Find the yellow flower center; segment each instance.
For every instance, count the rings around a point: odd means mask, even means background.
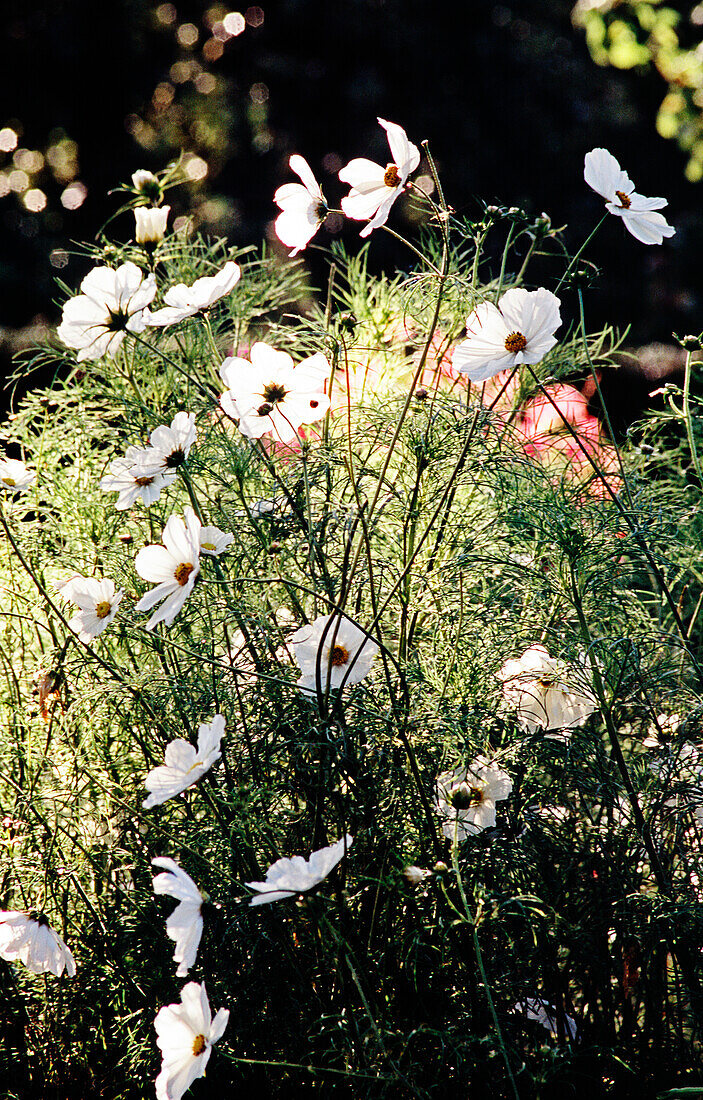
[[[98,603],[95,609],[97,617],[102,620],[108,616],[111,610],[111,605],[109,601],[103,600]]]
[[[331,665],[334,667],[340,667],[346,664],[349,659],[349,652],[344,646],[336,645],[332,648],[331,657]]]
[[[505,349],[512,354],[515,354],[524,350],[527,345],[527,338],[521,333],[516,331],[509,334],[505,340]]]
[[[194,1038],[192,1050],[195,1057],[196,1057],[203,1053],[206,1047],[206,1041],[204,1035],[200,1034]]]
[[[216,545],[211,542],[201,542],[201,549],[214,552],[216,549]]]
[[[135,478],[135,482],[139,487],[143,487],[151,484],[154,480],[154,476],[144,476]]]
[[[391,188],[395,188],[401,184],[401,180],[398,168],[395,164],[391,163],[386,166],[383,179],[385,185]]]
[[[16,480],[9,476],[5,476],[2,480],[3,484],[9,487],[16,487]]]
[[[615,193],[619,200],[622,207],[626,209],[629,209],[631,205],[631,201],[629,196],[625,193],[621,191],[616,191]]]
[[[193,564],[189,563],[182,563],[177,566],[174,575],[176,580],[180,586],[185,586],[194,568]]]

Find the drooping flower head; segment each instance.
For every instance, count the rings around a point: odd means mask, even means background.
[[[484,381],[503,371],[524,363],[537,364],[557,342],[554,333],[561,323],[559,298],[544,288],[529,292],[522,288],[512,288],[502,296],[498,305],[488,302],[481,303],[467,319],[467,339],[454,348],[453,366],[474,381]]]
[[[353,837],[348,834],[336,843],[312,853],[308,860],[300,856],[281,858],[269,867],[264,881],[255,881],[244,883],[248,887],[258,893],[250,901],[250,906],[256,906],[300,895],[308,892],[324,880],[331,871],[342,859],[353,842]]]
[[[31,973],[38,974],[48,972],[52,973],[58,977],[65,972],[68,977],[76,976],[76,964],[71,952],[61,937],[51,927],[46,917],[42,914],[0,910],[0,957],[8,961],[21,961]]]
[[[197,782],[212,766],[221,755],[220,743],[225,731],[225,718],[220,714],[216,714],[210,723],[199,725],[197,750],[186,740],[179,738],[169,743],[166,749],[164,765],[156,767],[149,772],[143,784],[150,793],[143,803],[144,808],[149,809],[179,794]]]
[[[274,195],[274,200],[282,212],[277,218],[274,227],[276,234],[281,242],[292,249],[291,258],[303,250],[319,228],[327,216],[329,209],[321,190],[307,162],[302,156],[295,154],[289,160],[290,169],[301,178],[302,184],[290,183],[279,187]]]
[[[36,474],[32,471],[20,460],[8,458],[0,458],[0,488],[10,492],[22,492],[36,481]]]
[[[219,528],[212,526],[201,527],[200,536],[200,548],[201,554],[205,554],[213,557],[217,557],[225,551],[234,541],[234,534],[223,532]]]
[[[161,606],[151,617],[145,627],[151,631],[160,621],[170,626],[190,595],[200,570],[200,538],[201,524],[191,507],[185,507],[184,512],[185,519],[171,515],[162,533],[163,545],[149,545],[140,550],[135,560],[135,569],[145,580],[156,583],[156,587],[144,595],[135,606],[136,611],[149,611],[161,600]]]
[[[192,879],[174,860],[167,857],[158,857],[151,860],[152,866],[164,868],[164,872],[156,876],[153,881],[154,894],[164,894],[177,899],[179,903],[167,919],[166,926],[167,935],[175,942],[174,961],[179,964],[176,973],[179,977],[187,976],[189,970],[195,963],[203,929],[202,908],[205,900]]]
[[[76,575],[59,588],[61,596],[78,607],[79,611],[69,622],[69,627],[76,632],[81,640],[87,643],[91,641],[105,630],[117,613],[124,590],[115,591],[114,581],[108,578],[100,579]]]
[[[531,733],[541,728],[547,731],[572,729],[582,725],[597,708],[597,703],[590,687],[585,669],[558,661],[551,657],[544,645],[531,645],[519,658],[507,660],[497,674],[503,685],[503,698],[507,706],[516,709],[518,724]]]
[[[137,244],[154,245],[162,241],[165,235],[170,206],[166,205],[162,207],[153,207],[139,206],[134,208],[135,224],[135,239]]]
[[[664,238],[674,236],[675,230],[658,211],[668,205],[667,200],[659,197],[649,198],[635,192],[635,186],[614,156],[604,148],[595,148],[585,155],[584,174],[585,182],[605,199],[608,211],[622,218],[626,228],[636,239],[645,244],[661,244]]]
[[[437,780],[437,811],[443,822],[442,826],[444,835],[458,843],[496,824],[496,802],[507,799],[512,791],[512,780],[504,771],[482,756],[478,756],[469,766],[456,768],[439,776]]]
[[[339,173],[340,180],[351,185],[350,194],[341,200],[342,209],[348,218],[369,222],[360,233],[362,237],[369,236],[373,230],[386,222],[392,205],[404,190],[408,177],[419,165],[420,153],[416,146],[409,142],[405,130],[397,124],[378,118],[379,123],[386,131],[393,161],[384,167],[364,158],[353,159]]]
[[[156,327],[167,327],[208,309],[223,297],[230,293],[241,277],[241,268],[232,261],[228,261],[216,275],[199,278],[190,286],[181,283],[175,285],[165,292],[164,297],[165,307],[147,315],[146,324]]]
[[[157,1043],[162,1055],[162,1067],[155,1083],[157,1100],[180,1100],[195,1080],[204,1075],[212,1047],[224,1033],[229,1017],[229,1011],[221,1008],[213,1019],[204,983],[189,982],[181,991],[180,1002],[161,1007],[153,1023],[157,1034]]]
[[[66,302],[63,308],[62,321],[57,330],[57,335],[66,346],[78,351],[78,361],[99,359],[105,355],[115,358],[127,332],[140,333],[146,328],[146,310],[156,294],[156,283],[153,273],[146,277],[134,263],[127,262],[116,269],[97,267],[87,274],[80,285],[80,294]]]
[[[149,446],[138,450],[134,465],[134,472],[140,476],[152,476],[156,474],[166,474],[177,469],[187,458],[191,448],[197,437],[197,430],[195,426],[195,414],[182,411],[176,414],[169,425],[160,425],[153,429],[149,437]]]
[[[140,466],[145,448],[130,446],[124,456],[114,459],[110,464],[109,473],[102,477],[100,485],[102,491],[115,491],[119,494],[115,504],[116,511],[129,509],[139,498],[147,507],[158,500],[162,489],[171,485],[177,476],[175,471],[165,470],[159,473],[147,473]]]
[[[319,353],[295,365],[290,355],[257,341],[250,350],[251,361],[236,357],[227,357],[220,366],[220,374],[227,388],[220,398],[221,407],[231,417],[239,420],[240,431],[249,438],[258,438],[269,433],[280,443],[289,443],[295,439],[301,425],[312,423],[322,418],[329,407],[329,399],[323,390],[330,371],[330,366],[325,356]]]
[[[577,1026],[575,1020],[570,1016],[557,1010],[554,1006],[539,998],[529,998],[522,1002],[519,1002],[513,1006],[513,1011],[524,1013],[527,1019],[538,1023],[554,1037],[558,1037],[560,1023],[566,1037],[573,1041],[577,1033]]]
[[[300,667],[302,674],[297,686],[306,694],[315,694],[318,682],[323,694],[332,689],[338,689],[344,684],[356,684],[367,676],[379,651],[379,646],[348,618],[336,613],[330,616],[320,616],[311,623],[300,627],[291,638],[295,658]]]

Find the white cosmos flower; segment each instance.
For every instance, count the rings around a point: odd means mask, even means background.
[[[185,739],[179,738],[169,743],[165,752],[165,764],[150,770],[143,784],[150,793],[143,803],[144,808],[149,809],[166,801],[182,792],[197,782],[212,766],[221,755],[220,743],[225,731],[225,718],[220,714],[216,714],[210,723],[199,725],[197,749]]]
[[[217,557],[227,549],[234,540],[234,535],[230,533],[226,533],[214,526],[206,526],[201,528],[200,535],[200,550],[202,554]]]
[[[181,1002],[162,1007],[155,1018],[154,1025],[157,1035],[157,1043],[162,1055],[162,1067],[155,1083],[157,1100],[180,1100],[195,1080],[204,1075],[212,1047],[223,1034],[229,1020],[229,1011],[221,1008],[213,1019],[204,983],[189,982],[182,990],[180,996]]]
[[[175,285],[165,292],[164,297],[165,307],[147,315],[147,322],[150,326],[159,327],[169,326],[208,309],[219,300],[231,292],[241,276],[240,266],[229,260],[217,274],[198,279],[190,286],[181,283]]]
[[[369,221],[359,235],[366,237],[375,229],[386,222],[392,205],[403,191],[409,175],[419,166],[420,154],[416,146],[409,142],[405,131],[401,126],[378,118],[378,122],[386,131],[393,161],[383,167],[364,158],[353,159],[339,173],[340,180],[351,185],[351,191],[341,202],[342,210],[351,219]]]
[[[164,868],[164,873],[157,875],[153,882],[154,894],[167,894],[180,902],[167,919],[166,929],[168,937],[175,942],[174,961],[179,964],[176,974],[180,977],[187,976],[189,970],[195,963],[203,929],[202,907],[205,900],[192,879],[174,860],[167,857],[152,858],[152,866]]]
[[[456,768],[439,776],[437,782],[437,811],[443,820],[443,833],[447,838],[460,842],[496,824],[496,802],[507,799],[512,791],[512,781],[506,773],[482,756],[478,756],[469,766]]]
[[[149,207],[141,206],[134,208],[135,224],[135,238],[137,244],[156,244],[163,240],[166,232],[167,222],[170,209],[169,204],[162,207]]]
[[[201,524],[191,507],[185,507],[184,512],[185,520],[173,514],[168,520],[162,534],[163,545],[149,545],[140,550],[135,559],[135,570],[147,581],[155,582],[157,586],[140,599],[134,608],[138,611],[149,611],[162,600],[161,606],[151,617],[145,627],[151,631],[160,621],[170,626],[190,595],[200,570],[200,538]]]
[[[523,1013],[530,1020],[537,1022],[556,1038],[559,1033],[559,1020],[562,1024],[564,1032],[570,1040],[574,1040],[577,1033],[577,1026],[575,1020],[568,1015],[558,1013],[554,1006],[538,998],[531,998],[513,1005],[513,1011]]]
[[[302,184],[289,183],[278,188],[273,199],[283,212],[277,217],[274,227],[277,236],[282,243],[292,248],[290,255],[294,256],[304,249],[309,241],[313,237],[328,214],[328,206],[320,188],[307,162],[302,156],[295,154],[289,160],[290,168],[301,178]]]
[[[323,391],[330,372],[330,366],[325,356],[319,353],[295,365],[290,355],[257,341],[250,351],[251,361],[236,357],[227,357],[220,366],[220,374],[227,389],[221,396],[220,403],[224,411],[231,417],[239,420],[240,431],[249,438],[258,438],[270,432],[279,442],[288,443],[295,439],[301,425],[315,422],[325,414],[330,404],[328,396]]]
[[[296,684],[306,694],[316,694],[319,675],[320,690],[324,693],[331,689],[338,689],[344,684],[355,684],[367,676],[380,647],[372,640],[353,622],[345,616],[335,613],[329,616],[320,616],[311,623],[300,627],[291,638],[295,658],[303,674]]]
[[[636,239],[645,244],[662,244],[663,238],[674,236],[675,230],[658,211],[668,205],[665,198],[648,198],[635,192],[633,183],[614,156],[604,148],[595,148],[585,155],[584,178],[586,183],[605,199],[608,211],[622,218],[626,228]]]
[[[531,733],[539,729],[550,730],[568,730],[581,726],[597,708],[585,668],[554,660],[543,645],[532,645],[519,658],[506,661],[497,674],[503,685],[503,697],[507,706],[516,710],[519,726]]]
[[[0,957],[8,961],[20,960],[33,974],[40,974],[48,971],[59,977],[65,970],[67,977],[75,977],[76,965],[71,952],[61,937],[51,927],[47,919],[43,914],[0,910]]]
[[[172,420],[170,426],[160,425],[153,429],[149,437],[149,446],[139,449],[134,464],[133,472],[139,476],[159,474],[166,474],[176,469],[185,461],[197,436],[194,413],[178,412]]]
[[[23,461],[9,458],[0,458],[0,488],[13,492],[22,491],[28,488],[36,479],[36,474],[28,469]]]
[[[119,495],[114,507],[118,510],[125,510],[131,507],[139,497],[147,507],[158,500],[162,489],[172,484],[177,475],[175,471],[165,471],[161,473],[147,474],[141,471],[139,466],[145,449],[133,446],[128,448],[124,457],[118,457],[111,462],[108,474],[102,477],[100,485],[102,491],[116,491]]]
[[[485,381],[502,371],[523,363],[537,364],[557,342],[554,333],[561,323],[559,298],[544,288],[533,291],[513,287],[502,296],[498,305],[488,302],[481,303],[467,319],[467,339],[455,347],[452,360],[454,368],[475,381]]]
[[[300,856],[281,858],[269,867],[264,881],[255,881],[244,883],[248,887],[257,892],[257,896],[250,898],[250,906],[256,906],[296,896],[307,892],[323,881],[344,856],[353,841],[352,836],[348,834],[336,843],[312,853],[308,860]]]
[[[115,269],[98,266],[86,275],[80,286],[81,294],[67,301],[63,308],[62,321],[56,333],[65,345],[78,351],[77,361],[98,359],[105,355],[115,358],[126,332],[139,333],[146,327],[146,310],[156,294],[156,283],[153,273],[145,277],[135,264],[128,262]]]
[[[98,636],[114,619],[123,595],[123,590],[115,591],[115,585],[113,580],[106,578],[100,579],[75,575],[59,588],[60,596],[78,606],[79,612],[69,622],[70,627],[86,644]]]

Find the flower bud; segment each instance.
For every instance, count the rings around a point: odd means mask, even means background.
[[[171,208],[167,205],[162,207],[152,208],[141,206],[134,209],[136,228],[136,243],[141,244],[157,244],[164,238],[168,216]]]
[[[137,170],[132,176],[132,181],[134,189],[139,193],[151,199],[161,199],[161,188],[157,177],[151,172],[147,170]]]
[[[426,878],[431,877],[432,873],[430,870],[421,868],[415,865],[409,865],[404,868],[403,875],[409,884],[415,886],[422,882]]]
[[[687,351],[695,351],[703,349],[703,336],[697,336],[690,334],[688,334],[678,339],[682,348]]]

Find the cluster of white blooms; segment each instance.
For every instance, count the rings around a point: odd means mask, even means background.
[[[339,171],[339,180],[350,185],[350,193],[341,200],[342,211],[350,219],[367,222],[360,235],[365,238],[375,229],[385,224],[393,204],[406,189],[408,178],[418,167],[420,160],[419,149],[408,140],[405,130],[399,125],[379,118],[378,122],[386,131],[393,160],[384,167],[365,158],[355,158]],[[302,156],[295,154],[289,159],[290,168],[301,178],[302,184],[285,184],[276,191],[273,199],[282,211],[275,223],[275,231],[280,240],[292,250],[290,255],[294,256],[304,249],[327,217],[330,209],[310,167]]]
[[[158,341],[158,331],[205,315],[234,290],[243,272],[232,259],[214,273],[160,290],[154,273],[145,274],[132,262],[94,268],[80,283],[80,293],[65,303],[58,336],[80,361],[117,357],[127,336]],[[293,444],[304,427],[319,422],[329,412],[331,365],[321,352],[295,362],[291,355],[258,340],[247,357],[229,355],[218,367],[225,388],[218,403],[246,440]],[[453,351],[453,368],[473,381],[484,382],[502,371],[539,364],[558,342],[555,333],[562,323],[560,298],[543,287],[530,291],[515,285],[496,300],[480,302],[467,319],[466,337]],[[583,724],[598,708],[585,668],[553,659],[543,645],[535,644],[500,667],[503,701],[526,732],[558,736]],[[164,524],[161,543],[143,546],[133,563],[138,576],[155,586],[133,605],[136,612],[151,612],[145,630],[172,624],[190,596],[201,572],[201,557],[217,558],[232,545],[235,535],[206,524],[193,507],[184,507],[183,517],[172,513]],[[299,626],[289,639],[301,675],[296,685],[309,704],[367,678],[382,647],[341,608]],[[180,1002],[161,1007],[154,1024],[163,1061],[156,1083],[157,1100],[177,1100],[205,1070],[212,1048],[226,1028],[230,1012],[221,1008],[213,1018],[204,983],[189,982],[181,991]],[[152,505],[174,482],[198,438],[195,414],[182,409],[167,423],[154,427],[145,446],[132,445],[112,460],[99,485],[104,492],[117,492],[116,510]],[[481,755],[437,777],[435,807],[444,836],[455,846],[496,825],[496,804],[511,797],[513,780],[495,761]],[[365,238],[384,224],[420,162],[420,153],[400,125],[378,118],[387,138],[392,160],[384,166],[358,157],[339,170],[339,179],[351,187],[340,206],[347,218],[366,223],[359,234]],[[164,761],[146,774],[144,808],[149,810],[187,792],[220,761],[227,719],[219,713],[198,726],[197,745],[178,737],[165,746]],[[613,156],[602,148],[586,154],[584,178],[634,237],[646,244],[658,244],[675,232],[659,212],[666,200],[641,196]],[[165,921],[178,977],[186,977],[197,961],[209,900],[175,859],[156,857],[153,890],[179,902]],[[77,970],[70,950],[42,914],[0,910],[0,958],[21,961],[31,972],[73,976]],[[349,834],[308,856],[279,857],[260,880],[246,882],[250,907],[303,896],[321,884],[348,853],[354,839]],[[274,230],[294,257],[308,245],[331,210],[307,161],[296,153],[288,163],[301,182],[281,185],[273,197],[280,210]],[[124,595],[112,579],[75,574],[59,587],[60,596],[78,609],[67,624],[82,642],[93,642],[114,620]],[[142,170],[133,175],[135,241],[150,253],[166,235],[170,206],[159,205],[164,193],[157,176]],[[572,1039],[577,1031],[573,1020],[537,997],[514,1007],[556,1035],[559,1029]],[[29,488],[37,476],[18,459],[0,458],[0,487],[11,494]],[[703,765],[690,752],[680,759],[700,787]],[[434,873],[409,864],[403,874],[416,886]],[[246,506],[257,519],[275,509],[273,500]]]

